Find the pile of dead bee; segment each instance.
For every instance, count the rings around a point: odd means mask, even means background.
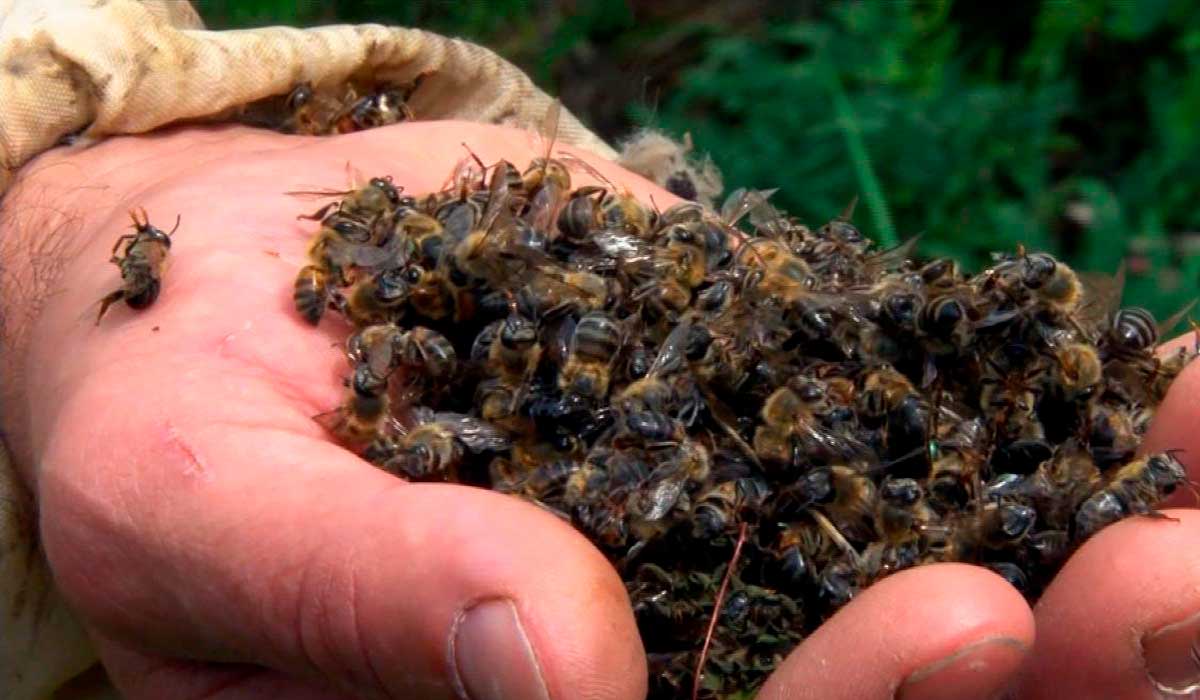
[[[1145,309],[1118,309],[1120,279],[1093,280],[1046,254],[1019,250],[995,255],[991,268],[970,276],[949,259],[914,262],[912,244],[881,252],[843,215],[814,231],[770,206],[767,192],[736,191],[717,213],[686,201],[661,211],[613,184],[572,188],[584,164],[546,156],[522,170],[507,162],[459,168],[441,192],[413,197],[378,177],[309,217],[321,223],[293,292],[299,315],[313,325],[332,309],[351,323],[345,404],[318,418],[341,442],[374,464],[407,480],[467,483],[526,498],[574,525],[610,558],[625,581],[648,654],[653,697],[728,697],[752,692],[803,637],[864,588],[896,571],[929,562],[960,561],[987,566],[1034,599],[1077,545],[1108,524],[1130,515],[1156,515],[1155,504],[1188,481],[1173,453],[1138,456],[1139,442],[1171,381],[1197,352],[1190,348],[1158,360],[1152,353],[1163,329]]]

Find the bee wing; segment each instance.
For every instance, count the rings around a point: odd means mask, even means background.
[[[866,257],[865,264],[869,274],[892,271],[899,268],[912,256],[923,234],[916,234],[893,248],[875,253]]]
[[[433,414],[433,421],[444,425],[453,431],[456,437],[470,450],[476,453],[488,451],[502,451],[508,449],[512,444],[506,432],[486,422],[472,416],[454,413],[448,413],[442,412]]]
[[[1186,304],[1180,309],[1157,325],[1158,335],[1160,339],[1164,337],[1169,333],[1183,320],[1196,304],[1196,300],[1192,300]]]
[[[746,215],[760,207],[767,204],[767,201],[778,189],[760,190],[750,190],[743,188],[739,188],[729,195],[721,207],[720,218],[728,225],[733,227]],[[765,212],[763,216],[769,216],[770,212]],[[772,206],[770,211],[775,211]]]
[[[380,378],[387,377],[391,371],[394,354],[391,342],[376,342],[369,350],[366,360],[369,369],[373,376]]]
[[[649,259],[653,250],[646,242],[636,236],[617,230],[604,230],[596,232],[589,241],[605,256],[630,261]]]
[[[808,425],[803,429],[811,439],[837,458],[850,462],[869,461],[875,457],[875,452],[866,444],[852,436],[834,432],[814,425]]]
[[[686,479],[680,474],[656,480],[649,486],[647,491],[642,493],[635,493],[634,499],[638,504],[638,510],[642,511],[642,519],[648,521],[659,521],[671,512],[683,491]]]
[[[570,169],[581,171],[587,174],[603,184],[609,191],[616,192],[619,188],[601,172],[585,161],[571,154],[560,151],[556,158]]]
[[[313,416],[312,419],[324,428],[328,432],[335,435],[340,431],[345,421],[345,416],[342,408],[340,406],[331,410],[323,412]]]
[[[560,364],[564,363],[568,357],[573,343],[576,322],[572,316],[568,314],[560,320],[552,336],[553,341],[550,345],[549,350],[550,356]]]
[[[692,325],[691,316],[682,318],[663,342],[657,355],[648,372],[648,376],[658,376],[659,374],[677,371],[682,367],[685,358],[684,353],[687,337]]]
[[[296,190],[283,192],[285,195],[307,200],[322,199],[332,197],[344,197],[353,194],[354,190],[312,189],[314,190]]]
[[[413,246],[412,242],[407,236],[392,234],[383,246],[352,244],[347,244],[348,256],[353,265],[373,272],[385,269],[400,268],[407,264],[412,252]]]
[[[539,137],[543,139],[545,143],[544,155],[546,159],[550,158],[556,141],[559,127],[562,107],[560,99],[554,99],[547,109],[539,125]]]
[[[779,231],[786,226],[787,220],[785,215],[763,198],[749,213],[749,221],[756,229],[774,233]]]
[[[1113,313],[1119,308],[1124,286],[1126,269],[1125,263],[1123,260],[1114,275],[1099,273],[1081,272],[1077,274],[1083,289],[1083,303],[1077,315],[1081,325],[1088,330],[1106,327]]]

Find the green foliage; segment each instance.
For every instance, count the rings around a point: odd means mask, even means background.
[[[986,264],[988,251],[1026,247],[1054,251],[1082,270],[1113,272],[1123,258],[1130,262],[1125,300],[1166,315],[1197,294],[1200,270],[1200,6],[1185,0],[1072,0],[1003,4],[944,1],[728,4],[665,2],[645,5],[613,0],[459,2],[374,0],[315,2],[275,0],[203,0],[198,7],[212,27],[374,21],[422,27],[479,40],[516,62],[610,139],[635,122],[691,136],[722,167],[728,186],[780,187],[779,204],[810,224],[824,223],[858,195],[857,222],[884,245],[922,233],[921,253],[953,256],[974,269]],[[624,122],[612,123],[613,101],[624,104]]]

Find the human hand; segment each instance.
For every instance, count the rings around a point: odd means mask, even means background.
[[[283,191],[343,187],[346,161],[365,175],[388,174],[412,193],[438,188],[468,143],[486,163],[502,157],[521,164],[535,154],[534,140],[519,132],[468,124],[415,123],[331,139],[303,139],[230,127],[114,139],[86,151],[51,153],[25,168],[29,178],[5,199],[6,330],[19,360],[8,371],[5,425],[39,497],[45,546],[60,588],[87,624],[117,685],[131,698],[356,697],[447,697],[465,691],[471,698],[636,698],[645,693],[645,664],[623,587],[609,565],[580,535],[535,507],[477,488],[400,482],[336,446],[310,417],[339,404],[344,366],[336,323],[307,327],[291,308],[291,285],[313,225],[294,221],[311,206]],[[924,684],[952,697],[982,697],[1017,680],[1023,696],[1132,696],[1150,693],[1137,645],[1142,634],[1200,610],[1200,553],[1188,553],[1200,521],[1190,510],[1177,523],[1139,519],[1106,529],[1071,561],[1034,612],[998,577],[974,566],[940,565],[897,574],[864,593],[797,649],[763,691],[762,697],[886,698],[921,670],[957,658]],[[118,285],[107,253],[133,206],[144,206],[160,227],[182,217],[159,301],[143,313],[116,305],[96,328],[93,303]],[[1186,419],[1198,409],[1180,385],[1169,396],[1151,440],[1159,447],[1186,447]],[[22,317],[48,260],[62,263],[58,282],[34,319]],[[645,196],[651,186],[592,158],[600,171]],[[1180,384],[1198,381],[1190,367]]]

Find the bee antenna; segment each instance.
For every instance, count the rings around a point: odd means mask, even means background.
[[[839,216],[837,218],[840,220],[848,223],[852,221],[855,209],[857,205],[859,197],[855,194]]]
[[[481,168],[481,175],[486,173],[489,168],[485,166],[481,159],[468,145],[465,141],[461,143],[462,147],[467,151],[469,155]]]
[[[173,235],[179,227],[181,219],[181,215],[177,213],[177,219],[172,229],[167,235],[169,237]]]

